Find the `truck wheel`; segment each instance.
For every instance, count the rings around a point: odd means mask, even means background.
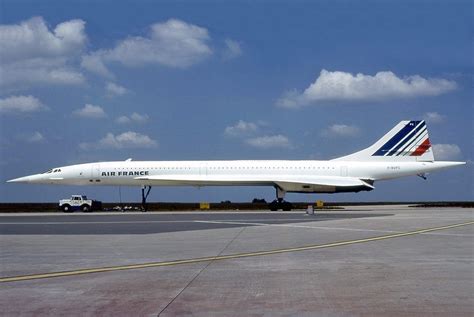
[[[289,202],[283,202],[282,206],[282,210],[285,211],[291,211],[293,207],[293,205]]]
[[[81,211],[84,212],[90,212],[91,210],[90,206],[85,204],[81,206]]]
[[[62,211],[66,213],[68,212],[72,212],[71,206],[67,204],[66,204],[61,207]]]

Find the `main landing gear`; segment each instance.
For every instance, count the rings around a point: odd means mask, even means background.
[[[146,200],[151,190],[151,186],[145,186],[147,185],[141,187],[142,194],[142,211],[145,212],[147,211],[147,207]]]
[[[290,202],[284,201],[284,197],[286,193],[284,190],[277,186],[275,187],[276,191],[276,195],[277,199],[273,201],[269,204],[269,209],[272,211],[276,211],[280,209],[284,211],[290,211],[294,207],[293,206]]]

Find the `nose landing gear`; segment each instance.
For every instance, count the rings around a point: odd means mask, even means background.
[[[151,190],[151,186],[145,186],[147,185],[143,186],[142,186],[141,190],[142,194],[142,211],[145,212],[147,211],[147,205],[146,200]]]

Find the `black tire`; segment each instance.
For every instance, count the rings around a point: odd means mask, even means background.
[[[91,207],[89,205],[85,204],[81,206],[81,211],[84,212],[89,212],[91,211]]]
[[[291,203],[289,202],[283,202],[282,205],[282,210],[285,211],[291,211],[293,207]]]
[[[269,206],[270,211],[278,211],[278,210],[280,206],[280,205],[276,200],[274,201],[269,204],[268,203],[268,208]]]
[[[61,206],[62,211],[66,213],[72,212],[72,209],[70,205],[69,204],[65,204]]]

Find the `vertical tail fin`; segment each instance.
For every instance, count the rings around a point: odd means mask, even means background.
[[[371,146],[358,152],[342,157],[333,160],[352,161],[434,161],[434,158],[425,121],[402,121]]]

